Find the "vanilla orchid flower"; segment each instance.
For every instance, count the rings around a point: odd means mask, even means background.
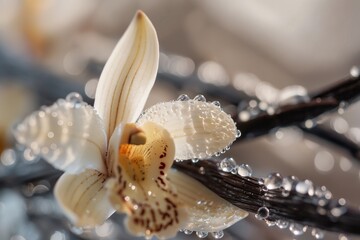
[[[190,177],[171,168],[174,159],[185,160],[195,158],[207,158],[229,146],[236,138],[237,130],[233,120],[218,105],[196,99],[184,99],[176,101],[160,103],[141,113],[155,80],[158,66],[159,50],[157,36],[154,28],[145,14],[139,11],[113,51],[102,72],[96,92],[94,107],[85,104],[77,94],[71,94],[52,105],[32,114],[16,127],[14,134],[18,142],[25,145],[55,167],[65,172],[57,182],[54,190],[57,201],[68,217],[78,227],[93,227],[102,223],[116,211],[127,214],[126,225],[131,234],[139,236],[166,238],[173,237],[179,229],[207,232],[215,232],[223,230],[246,216],[246,212],[232,205],[209,190],[203,185]]]

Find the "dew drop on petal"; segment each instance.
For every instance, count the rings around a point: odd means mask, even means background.
[[[269,217],[270,212],[268,208],[266,207],[261,207],[257,210],[257,214],[255,216],[257,219],[262,220],[263,220]]]
[[[187,235],[190,235],[194,232],[193,231],[186,229],[185,228],[183,232]]]
[[[191,99],[187,96],[189,95],[183,94],[181,94],[177,99],[177,101],[187,101]]]
[[[196,234],[198,238],[206,238],[208,235],[208,233],[203,231],[197,231]]]
[[[98,236],[103,238],[108,237],[113,233],[114,229],[114,224],[110,221],[106,221],[105,223],[101,225],[96,227],[95,230],[95,231]]]
[[[66,97],[66,101],[72,104],[73,107],[80,107],[83,102],[82,96],[79,93],[75,92],[71,92],[73,93],[69,93]]]
[[[202,95],[198,95],[194,97],[194,100],[197,101],[206,102],[206,98]]]
[[[219,101],[213,101],[212,104],[218,107],[221,107],[221,105]]]
[[[236,163],[234,159],[232,158],[224,158],[220,163],[220,169],[225,172],[231,172],[235,167],[236,169]]]
[[[297,236],[301,235],[306,232],[307,228],[308,227],[301,224],[296,223],[292,223],[289,228],[290,231],[296,236]]]
[[[237,171],[238,175],[242,176],[243,177],[250,177],[252,175],[252,171],[251,167],[247,164],[242,164],[237,167]]]
[[[236,137],[237,138],[241,137],[241,131],[239,130],[237,130]]]
[[[266,177],[264,183],[264,184],[267,188],[271,190],[272,189],[276,189],[281,187],[282,185],[283,180],[281,175],[278,173],[272,173]]]
[[[215,239],[220,239],[224,236],[224,232],[223,231],[219,231],[217,232],[213,232],[212,235]]]

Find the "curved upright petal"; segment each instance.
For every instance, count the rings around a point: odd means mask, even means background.
[[[54,191],[55,196],[60,206],[64,211],[67,217],[78,227],[93,227],[101,224],[115,211],[109,201],[107,192],[104,185],[108,176],[96,170],[88,169],[79,174],[72,174],[66,173],[62,175],[56,184]]]
[[[20,124],[14,129],[14,135],[18,142],[28,147],[33,153],[41,156],[56,168],[66,171],[79,172],[87,168],[91,168],[96,169],[102,172],[106,172],[104,161],[107,146],[106,137],[102,121],[93,108],[85,103],[74,103],[64,99],[60,99],[54,104],[30,115]]]
[[[236,139],[237,129],[235,124],[230,115],[226,114],[221,108],[211,103],[192,100],[186,101],[177,101],[161,103],[157,104],[146,110],[137,122],[140,126],[148,121],[152,121],[157,123],[166,129],[171,135],[174,140],[176,148],[175,159],[185,160],[193,158],[207,158],[221,151],[227,147]]]
[[[231,226],[238,221],[246,217],[249,213],[233,205],[212,192],[199,182],[185,174],[172,169],[168,173],[169,183],[176,187],[180,200],[185,204],[189,215],[189,219],[184,228],[192,231],[215,232],[220,231]]]
[[[139,129],[133,124],[128,124],[124,128],[129,128],[127,132],[124,129],[123,141],[111,141],[111,144],[120,144],[110,147],[113,151],[110,155],[115,167],[115,177],[110,180],[107,186],[110,192],[110,200],[117,211],[124,212],[129,215],[126,221],[127,227],[133,235],[150,237],[154,235],[160,238],[169,238],[175,236],[178,230],[183,227],[187,220],[187,213],[176,191],[171,184],[169,184],[166,176],[173,162],[174,150],[174,144],[168,132],[164,129],[154,123],[149,122]]]
[[[142,111],[156,77],[158,67],[159,53],[158,39],[154,28],[151,22],[143,12],[139,11],[134,18],[112,53],[105,66],[101,75],[97,89],[95,99],[95,107],[104,121],[107,133],[109,138],[117,125],[121,122],[134,122]]]

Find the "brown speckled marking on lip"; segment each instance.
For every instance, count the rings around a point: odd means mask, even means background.
[[[173,161],[175,149],[172,140],[166,135],[163,139],[161,134],[169,134],[166,132],[156,131],[152,130],[146,133],[147,129],[143,128],[147,140],[145,144],[140,145],[125,143],[118,146],[118,167],[117,175],[118,184],[114,184],[117,189],[114,201],[120,206],[119,211],[125,211],[129,216],[128,222],[129,230],[136,234],[144,234],[147,236],[156,235],[159,237],[165,237],[170,232],[177,233],[179,226],[179,208],[181,205],[176,195],[169,185],[166,176],[169,169]],[[185,210],[181,209],[181,217],[185,217]]]

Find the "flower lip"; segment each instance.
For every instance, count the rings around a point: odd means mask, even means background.
[[[129,215],[126,222],[128,228],[134,235],[145,236],[157,235],[158,237],[165,238],[175,236],[176,232],[184,225],[188,216],[183,204],[179,200],[175,189],[168,181],[166,176],[173,162],[174,158],[175,147],[172,139],[166,130],[153,122],[146,122],[140,130],[133,124],[125,124],[122,129],[122,141],[116,141],[121,133],[119,129],[115,132],[118,136],[113,136],[110,142],[112,151],[111,155],[113,166],[116,166],[115,173],[115,177],[111,179],[107,185],[110,193],[110,200],[114,207],[117,211],[124,212]],[[146,143],[140,145],[136,145],[129,143],[129,135],[140,133],[146,135]]]

